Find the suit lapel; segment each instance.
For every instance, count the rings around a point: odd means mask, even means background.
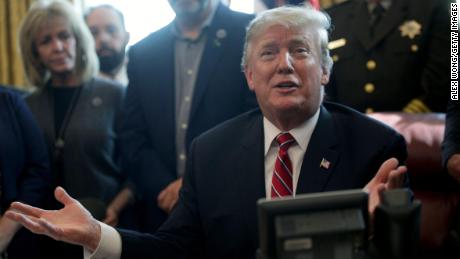
[[[395,28],[401,24],[405,17],[407,12],[407,1],[393,1],[390,8],[382,19],[377,25],[375,29],[375,36],[371,39],[369,25],[370,15],[365,1],[356,1],[353,9],[355,10],[351,17],[352,21],[352,29],[353,33],[358,40],[364,47],[365,50],[368,51],[377,45],[381,41],[383,40],[388,33],[392,32]]]
[[[379,43],[383,39],[384,39],[386,35],[394,30],[398,26],[402,23],[406,16],[407,10],[407,1],[392,1],[392,4],[390,8],[382,19],[377,25],[375,29],[375,35],[371,42],[370,47],[372,47]]]
[[[154,129],[150,132],[161,132],[163,139],[175,143],[175,73],[174,56],[175,40],[172,31],[172,26],[174,26],[174,22],[172,22],[160,32],[149,44],[151,50],[145,53],[148,55],[146,61],[135,68],[142,70],[144,72],[137,74],[142,74],[141,80],[142,88],[142,96],[140,96],[146,108],[147,114],[151,119],[147,120],[149,124],[149,128]],[[162,147],[170,154],[175,154],[175,145],[173,144]],[[163,126],[158,128],[158,122]],[[153,136],[152,138],[158,138]]]
[[[239,199],[241,202],[241,209],[243,214],[245,214],[245,219],[250,231],[247,233],[253,233],[254,237],[250,240],[254,240],[256,246],[258,245],[257,216],[257,200],[265,197],[264,157],[264,138],[263,129],[262,116],[259,111],[258,114],[250,118],[250,123],[241,132],[244,134],[239,145],[238,153],[237,176],[237,182]]]
[[[218,67],[218,62],[224,52],[224,49],[232,46],[227,46],[229,37],[231,37],[229,28],[226,17],[230,11],[227,7],[220,3],[215,14],[207,33],[205,46],[202,58],[200,63],[198,76],[196,80],[193,99],[190,114],[190,120],[191,122],[199,106],[201,100],[209,84],[209,81],[212,76],[214,68]]]
[[[371,40],[369,32],[369,13],[366,4],[361,1],[355,1],[353,10],[355,11],[351,15],[350,19],[352,19],[351,25],[353,34],[357,39],[364,47],[367,51],[371,45]]]
[[[334,123],[331,115],[322,105],[317,125],[314,130],[303,161],[300,174],[296,194],[304,193],[321,192],[326,188],[328,181],[332,175],[339,159],[339,155],[337,148],[339,141],[335,132]]]
[[[163,116],[174,119],[175,103],[175,60],[174,56],[175,42],[174,36],[172,32],[172,28],[175,22],[171,22],[165,29],[162,34],[157,37],[155,41],[151,43],[153,49],[155,50],[150,55],[151,63],[147,63],[145,69],[150,70],[150,73],[144,73],[150,77],[150,78],[147,82],[153,86],[149,88],[152,94],[148,97],[158,99],[156,102],[150,102],[161,106],[157,111],[161,111]],[[152,67],[149,65],[151,64],[155,64],[155,71],[151,71]]]

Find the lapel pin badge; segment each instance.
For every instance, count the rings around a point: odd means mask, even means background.
[[[405,21],[399,28],[399,29],[401,32],[401,37],[409,37],[410,39],[414,39],[416,36],[421,34],[422,25],[416,21],[415,20],[411,20],[409,21]]]
[[[94,107],[96,107],[101,106],[103,102],[101,97],[96,96],[96,97],[93,98],[91,102]]]
[[[323,158],[320,164],[320,168],[329,169],[331,165],[331,162],[324,158]]]
[[[214,44],[216,47],[220,47],[221,45],[221,39],[222,41],[225,37],[226,39],[227,33],[225,29],[218,29],[216,32],[216,38],[214,40]]]

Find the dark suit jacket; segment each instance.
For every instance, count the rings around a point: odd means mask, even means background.
[[[42,135],[31,113],[17,91],[13,92],[11,89],[7,89],[0,86],[0,191],[0,198],[1,202],[0,213],[3,214],[12,201],[20,201],[34,206],[43,207],[46,196],[51,194],[49,170],[47,153]],[[42,249],[39,242],[41,239],[24,228],[22,228],[15,235],[8,247],[8,258],[41,258],[40,255]],[[24,249],[24,244],[27,244],[27,249]]]
[[[163,258],[254,258],[258,243],[256,200],[265,196],[264,169],[264,144],[262,114],[257,110],[242,115],[211,130],[196,139],[191,147],[186,175],[178,204],[170,217],[155,235],[144,235],[121,231],[123,245],[121,258],[148,258],[153,255]],[[297,193],[310,193],[364,187],[377,171],[380,165],[388,158],[395,157],[402,161],[406,160],[406,151],[404,139],[392,129],[353,110],[334,104],[326,104],[321,110],[320,116],[311,138],[302,166],[298,184]],[[324,157],[332,164],[328,170],[319,166]]]
[[[364,112],[370,107],[373,111],[400,111],[407,105],[416,98],[422,101],[431,111],[444,112],[447,104],[450,74],[449,69],[450,61],[450,37],[449,0],[393,0],[390,8],[375,29],[375,35],[372,39],[369,32],[369,12],[365,0],[351,0],[331,8],[327,11],[331,17],[333,27],[330,38],[330,43],[345,38],[346,45],[331,49],[331,56],[335,60],[330,82],[325,88],[330,100],[339,102]],[[375,68],[368,68],[366,63],[371,60],[375,62]],[[410,32],[412,38],[407,35],[402,35],[401,27]],[[420,106],[412,103],[411,108],[421,111]],[[416,24],[421,26],[418,30]]]
[[[1,212],[7,209],[12,201],[19,201],[36,206],[41,207],[46,193],[50,193],[50,185],[48,159],[44,141],[41,133],[31,113],[20,96],[10,90],[0,87],[0,161],[1,183]]]
[[[129,81],[126,100],[126,112],[122,136],[124,165],[147,202],[155,203],[158,194],[171,182],[177,178],[176,165],[175,132],[175,114],[174,51],[174,36],[171,31],[175,23],[171,23],[130,48],[128,71]],[[199,134],[224,121],[242,113],[256,106],[256,102],[254,96],[248,89],[244,75],[241,71],[240,65],[245,33],[245,27],[253,16],[232,11],[220,3],[208,30],[207,39],[196,81],[186,137],[186,147]],[[156,210],[155,215],[149,220],[156,221],[157,226],[163,222],[167,215],[155,206]],[[226,34],[224,38],[218,38],[216,32],[225,30]]]
[[[445,136],[443,144],[443,165],[446,166],[449,158],[454,154],[460,154],[460,102],[451,100],[448,107],[446,117],[446,121]]]
[[[125,89],[113,81],[95,77],[84,84],[68,123],[64,138],[65,142],[60,159],[54,156],[55,144],[58,133],[55,132],[54,107],[54,95],[52,89],[48,86],[35,92],[26,99],[45,137],[52,164],[53,184],[63,186],[74,197],[82,202],[97,217],[105,217],[104,205],[108,205],[121,189],[125,178],[122,174],[120,167],[119,134],[121,127],[122,106]]]

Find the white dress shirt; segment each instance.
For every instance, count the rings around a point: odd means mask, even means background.
[[[119,259],[121,256],[122,244],[120,235],[116,229],[112,227],[101,222],[99,222],[101,229],[101,239],[96,250],[92,254],[84,247],[84,259]]]
[[[296,143],[290,146],[288,150],[288,154],[292,164],[293,174],[293,193],[295,197],[297,185],[304,156],[308,146],[310,139],[319,117],[320,108],[318,111],[308,120],[299,126],[289,131],[295,140]],[[276,159],[279,149],[279,147],[275,139],[277,135],[283,132],[274,125],[267,119],[264,117],[263,121],[264,133],[264,154],[265,160],[264,164],[265,168],[265,182],[266,198],[271,200],[271,188],[273,172]]]
[[[319,116],[320,108],[309,120],[308,120],[299,126],[289,131],[289,132],[294,138],[297,144],[294,144],[287,150],[293,167],[293,193],[296,194],[297,185],[304,156],[311,138],[313,131],[316,126]],[[122,244],[120,235],[114,228],[100,222],[101,228],[101,240],[93,254],[85,249],[84,254],[84,259],[119,259],[121,256]],[[264,117],[263,122],[264,131],[265,179],[266,198],[271,200],[271,184],[275,160],[279,149],[278,144],[274,140],[278,134],[283,132]]]

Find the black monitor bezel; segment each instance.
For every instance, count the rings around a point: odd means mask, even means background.
[[[345,190],[296,195],[295,197],[285,198],[275,200],[259,199],[257,204],[258,208],[259,226],[259,234],[260,252],[267,258],[276,258],[277,251],[275,229],[275,217],[279,215],[288,215],[305,213],[309,211],[313,212],[354,208],[359,208],[362,212],[366,228],[363,234],[368,235],[368,194],[361,189],[354,189],[350,190]]]

